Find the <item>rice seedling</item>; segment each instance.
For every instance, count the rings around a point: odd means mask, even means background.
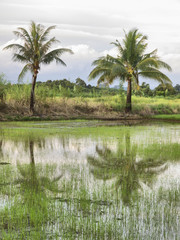
[[[165,239],[178,239],[179,233],[179,206],[180,199],[179,164],[180,156],[179,145],[180,129],[178,124],[158,123],[150,123],[126,126],[107,123],[99,121],[58,121],[54,122],[32,122],[0,123],[0,143],[1,148],[0,155],[0,163],[9,163],[0,165],[0,239],[85,239],[133,239]]]

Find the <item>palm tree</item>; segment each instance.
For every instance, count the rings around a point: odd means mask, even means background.
[[[139,77],[144,77],[149,79],[153,79],[161,83],[171,83],[171,80],[164,74],[158,69],[164,68],[171,71],[171,67],[167,64],[159,59],[157,55],[157,49],[145,55],[145,51],[147,47],[147,36],[140,34],[137,29],[130,31],[126,34],[122,44],[117,40],[111,44],[116,46],[118,50],[118,54],[116,58],[109,55],[101,57],[93,62],[92,65],[96,67],[94,68],[89,75],[89,80],[99,77],[98,81],[98,85],[102,82],[111,84],[115,79],[120,79],[122,82],[127,81],[128,85],[127,89],[126,112],[130,112],[132,108],[131,103],[132,82],[139,88]]]
[[[55,60],[56,62],[62,64],[60,65],[67,66],[64,62],[60,57],[62,54],[67,52],[73,54],[72,50],[65,48],[61,48],[50,50],[52,44],[59,42],[55,37],[48,40],[48,36],[51,30],[55,29],[55,26],[51,26],[47,28],[40,24],[36,24],[33,20],[30,25],[29,32],[25,29],[21,27],[18,28],[18,31],[14,31],[14,34],[21,39],[25,43],[21,44],[10,44],[3,49],[10,49],[14,50],[13,60],[18,62],[25,63],[25,65],[19,75],[18,80],[19,82],[25,76],[26,72],[30,70],[33,75],[32,82],[32,86],[30,100],[30,111],[34,113],[34,93],[36,82],[37,76],[39,72],[41,64],[49,64]]]

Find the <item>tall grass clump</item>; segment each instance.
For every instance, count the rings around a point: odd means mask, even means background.
[[[165,114],[175,114],[180,113],[180,100],[168,97],[167,98],[161,97],[145,97],[133,96],[133,112],[136,113],[143,115]]]
[[[9,103],[16,105],[16,104],[21,105],[23,106],[28,104],[30,100],[29,96],[30,92],[30,85],[26,84],[15,84],[17,85],[12,85],[11,87],[7,89],[5,94],[6,96],[6,102]]]

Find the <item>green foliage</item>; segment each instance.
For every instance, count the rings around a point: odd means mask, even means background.
[[[6,100],[7,102],[11,101],[15,101],[18,105],[20,103],[22,106],[28,104],[30,100],[30,96],[31,86],[28,84],[12,84],[6,91]]]
[[[167,115],[162,114],[158,115],[158,114],[152,117],[154,118],[161,119],[176,120],[180,120],[180,114],[167,114],[169,115],[165,114]]]
[[[59,85],[60,95],[60,96],[65,97],[70,97],[71,96],[71,92],[70,88],[66,88],[61,86],[62,85]]]
[[[10,85],[6,79],[6,77],[4,73],[1,73],[0,76],[0,99],[2,103],[5,99],[6,97],[6,92],[8,88],[9,86],[10,88]]]
[[[96,111],[100,116],[104,116],[104,111],[111,115],[115,114],[119,111],[122,116],[124,114],[126,103],[126,92],[121,83],[119,89],[106,88],[96,87],[89,85],[85,87],[80,86],[66,79],[62,80],[57,80],[53,81],[49,80],[46,82],[37,82],[36,91],[36,106],[39,112],[44,115],[47,119],[51,118],[51,112],[56,111],[60,116],[63,111],[68,112],[70,118],[74,113],[79,114],[89,114],[91,118]],[[150,116],[154,114],[174,114],[180,113],[180,108],[179,95],[168,96],[155,96],[154,90],[151,90],[148,84],[142,83],[139,90],[133,90],[133,99],[132,112],[135,114],[139,114],[145,116]],[[6,109],[12,109],[6,117],[6,118],[10,120],[14,119],[19,121],[21,119],[28,120],[27,114],[29,113],[28,108],[30,98],[31,84],[7,84],[5,91],[5,102],[1,104],[0,109],[7,113]],[[12,115],[14,110],[16,110],[16,116]],[[35,120],[40,119],[40,117],[35,117]]]
[[[80,78],[77,78],[76,81],[76,85],[84,87],[86,87],[86,85],[85,81]]]
[[[175,89],[177,93],[180,93],[180,85],[179,84],[175,84],[177,85],[173,88]]]
[[[85,81],[81,79],[79,79],[83,81],[78,81],[74,83],[66,79],[62,79],[64,80],[53,80],[55,81],[49,80],[45,82],[37,82],[37,88],[41,86],[47,88],[48,86],[48,88],[51,93],[53,92],[53,96],[72,97],[98,97],[107,95],[111,96],[117,94],[118,92],[118,90],[117,89],[105,88],[101,88],[89,85],[83,84]],[[51,97],[50,93],[47,97]]]
[[[145,96],[146,97],[153,96],[153,90],[151,90],[149,84],[146,84],[144,81],[141,86],[140,85],[139,89],[135,89],[133,90],[133,94],[137,96]]]
[[[173,87],[171,84],[161,84],[157,86],[154,90],[155,95],[162,96],[166,96],[175,95],[176,93],[176,89],[174,88]]]

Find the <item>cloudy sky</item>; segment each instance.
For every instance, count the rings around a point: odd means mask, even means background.
[[[107,54],[116,55],[116,51],[110,43],[117,39],[121,40],[124,35],[123,28],[126,32],[133,28],[138,28],[140,32],[148,36],[148,51],[158,48],[158,53],[162,60],[168,63],[173,69],[172,73],[167,73],[174,85],[180,83],[180,0],[152,0],[150,1],[140,0],[63,0],[0,0],[0,7],[1,11],[0,18],[0,72],[5,73],[8,80],[12,82],[17,82],[18,75],[22,68],[22,64],[11,62],[12,53],[8,51],[1,51],[6,45],[18,41],[13,32],[18,27],[28,28],[31,20],[46,26],[56,25],[56,29],[51,32],[51,37],[56,36],[57,39],[61,41],[60,45],[55,46],[66,47],[70,48],[74,51],[75,55],[63,55],[62,59],[67,63],[67,68],[60,65],[52,64],[48,66],[42,66],[41,70],[38,77],[39,81],[53,80],[66,78],[72,81],[79,77],[87,81],[88,75],[92,68],[91,63],[100,56]],[[31,76],[27,75],[23,81],[31,81]],[[154,81],[151,86],[155,86]],[[95,84],[95,81],[90,83]]]

